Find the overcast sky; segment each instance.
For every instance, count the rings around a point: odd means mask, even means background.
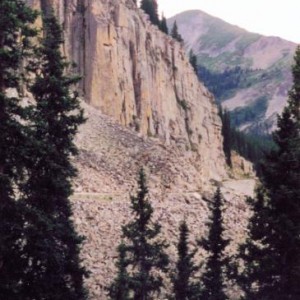
[[[279,36],[288,40],[300,43],[300,0],[174,0],[158,0],[159,12],[163,11],[166,17],[170,17],[182,11],[194,9],[199,9],[212,15],[220,18],[230,23],[241,27],[250,31],[267,35]]]

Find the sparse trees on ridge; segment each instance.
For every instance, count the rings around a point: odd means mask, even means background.
[[[150,21],[155,25],[160,26],[160,22],[158,12],[158,5],[156,0],[142,0],[140,6],[142,10],[144,10],[145,13],[149,15]]]
[[[161,31],[167,34],[167,35],[169,34],[169,30],[168,29],[166,17],[165,17],[163,13],[162,15],[159,27]]]
[[[177,21],[175,20],[173,24],[173,26],[171,30],[171,36],[176,40],[179,42],[183,42],[184,41],[182,37],[179,33],[178,28]]]

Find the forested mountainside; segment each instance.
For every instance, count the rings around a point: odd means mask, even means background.
[[[186,48],[193,51],[197,56],[198,62],[198,74],[200,78],[223,106],[230,111],[233,125],[245,131],[257,134],[269,133],[276,128],[276,115],[281,112],[286,103],[287,93],[291,86],[291,66],[296,44],[277,37],[268,37],[252,33],[200,11],[195,10],[181,13],[168,20],[169,27],[177,20],[179,32],[184,39]]]

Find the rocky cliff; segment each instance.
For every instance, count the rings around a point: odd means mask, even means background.
[[[46,11],[53,7],[63,26],[65,35],[65,43],[64,52],[69,59],[77,64],[77,72],[83,76],[81,88],[84,99],[93,106],[100,109],[103,113],[113,117],[120,124],[133,127],[138,131],[146,135],[159,137],[165,144],[176,144],[187,149],[192,149],[200,154],[201,163],[206,166],[202,169],[207,178],[224,176],[224,168],[219,167],[224,164],[220,131],[221,126],[212,96],[203,85],[199,83],[185,55],[185,51],[180,44],[161,32],[148,21],[148,17],[130,0],[68,0],[64,1],[54,0],[28,0],[33,7]]]
[[[148,179],[151,201],[155,209],[155,218],[160,220],[163,226],[164,234],[170,243],[171,261],[175,260],[175,243],[179,222],[185,217],[190,225],[194,240],[205,232],[205,222],[208,212],[206,198],[210,197],[217,184],[222,186],[228,208],[226,220],[229,235],[233,238],[235,244],[243,238],[248,211],[242,196],[252,194],[254,181],[246,178],[238,182],[228,178],[222,146],[221,124],[213,98],[206,88],[199,82],[190,65],[181,45],[150,24],[146,15],[138,9],[132,0],[27,0],[31,6],[46,12],[53,7],[64,29],[65,39],[64,52],[68,59],[77,63],[77,72],[83,75],[80,88],[87,121],[81,128],[76,140],[79,150],[79,155],[74,161],[79,171],[79,175],[74,184],[75,193],[73,199],[75,223],[78,229],[86,238],[83,253],[84,262],[91,274],[87,282],[92,300],[106,299],[105,288],[110,281],[114,273],[115,250],[120,241],[120,228],[131,216],[129,208],[129,193],[133,192],[137,171],[141,166],[145,167]]]

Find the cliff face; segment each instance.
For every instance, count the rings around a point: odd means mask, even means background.
[[[79,154],[74,160],[79,172],[74,184],[75,193],[73,197],[74,222],[79,232],[86,237],[82,253],[84,263],[92,275],[86,282],[90,292],[90,299],[97,300],[107,299],[105,287],[110,283],[115,271],[116,248],[120,241],[120,230],[122,225],[129,220],[132,214],[130,210],[129,196],[136,184],[136,174],[140,167],[144,165],[147,175],[151,202],[155,209],[155,219],[159,220],[163,226],[163,234],[171,244],[169,250],[173,266],[176,255],[175,245],[179,222],[185,217],[191,229],[193,243],[204,233],[208,212],[206,201],[215,189],[214,182],[219,181],[227,204],[226,218],[227,234],[237,243],[243,239],[246,219],[249,214],[243,198],[244,191],[253,190],[254,180],[244,180],[237,182],[227,178],[222,147],[221,124],[213,98],[204,86],[199,82],[190,65],[181,46],[149,23],[147,16],[136,7],[132,0],[27,0],[32,7],[45,11],[53,7],[64,29],[65,37],[64,52],[70,61],[77,63],[77,70],[83,77],[80,88],[86,103],[82,104],[88,121],[82,126],[76,138]]]
[[[133,127],[144,134],[158,137],[168,144],[176,144],[186,149],[191,149],[201,154],[200,159],[206,177],[218,179],[225,173],[220,166],[224,165],[224,157],[222,151],[222,141],[220,131],[221,126],[212,97],[204,86],[200,84],[191,67],[180,44],[161,32],[148,21],[148,17],[130,0],[27,0],[33,7],[46,11],[53,7],[64,29],[65,37],[64,51],[68,59],[76,63],[78,73],[82,75],[81,89],[86,102],[99,109],[105,114],[111,116],[120,124]]]

